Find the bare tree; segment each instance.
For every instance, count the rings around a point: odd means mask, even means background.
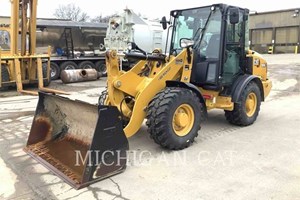
[[[95,17],[91,19],[91,22],[102,23],[108,23],[110,18],[116,15],[112,15],[103,17],[102,14],[100,15]]]
[[[80,22],[84,22],[88,20],[90,18],[87,14],[87,13],[82,11],[80,7],[76,6],[74,5],[76,4],[69,4],[65,5],[59,5],[59,7],[55,10],[54,15],[56,17],[60,19],[68,19],[74,21]]]

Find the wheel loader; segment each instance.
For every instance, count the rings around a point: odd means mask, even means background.
[[[225,118],[229,123],[239,126],[248,126],[255,122],[259,113],[261,103],[268,96],[273,83],[267,78],[267,62],[256,52],[248,49],[248,20],[249,10],[223,4],[215,4],[208,6],[195,8],[174,10],[170,12],[170,21],[163,17],[161,22],[164,29],[168,29],[168,54],[156,49],[150,53],[145,52],[135,44],[129,41],[130,51],[125,52],[125,58],[135,59],[139,62],[128,71],[122,71],[119,67],[119,56],[116,50],[110,48],[106,53],[106,63],[108,72],[107,83],[107,89],[100,96],[98,105],[73,100],[53,94],[39,93],[39,100],[25,151],[43,164],[75,188],[82,188],[92,183],[121,172],[125,170],[127,161],[126,152],[129,148],[127,139],[137,133],[146,118],[149,135],[155,142],[165,149],[180,150],[190,146],[198,135],[202,123],[207,116],[207,111],[213,109],[221,109],[225,111]]]

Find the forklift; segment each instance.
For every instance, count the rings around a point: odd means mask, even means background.
[[[52,92],[62,94],[67,94],[62,91],[49,89],[44,87],[49,85],[51,80],[50,77],[50,47],[48,47],[48,54],[36,54],[36,28],[37,6],[37,0],[11,0],[11,9],[10,24],[4,24],[0,25],[0,63],[1,67],[0,72],[0,91],[10,86],[16,86],[18,92],[20,93],[32,95],[37,95],[38,91],[31,91],[23,89],[23,85],[38,84],[39,91]]]

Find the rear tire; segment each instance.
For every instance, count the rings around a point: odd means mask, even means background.
[[[240,102],[234,104],[234,110],[232,111],[225,111],[225,116],[227,121],[232,124],[242,126],[247,126],[253,124],[256,120],[260,110],[261,100],[261,93],[259,88],[255,82],[250,82],[246,87],[242,93],[240,98]]]
[[[71,70],[78,69],[78,65],[74,62],[72,61],[68,61],[61,63],[60,67],[61,71],[64,70]]]
[[[60,69],[59,65],[53,62],[51,62],[50,65],[50,74],[51,80],[55,80],[59,78],[60,74]]]
[[[93,62],[89,61],[84,61],[82,62],[78,65],[79,70],[80,69],[94,69],[95,68],[95,64]]]
[[[95,68],[98,72],[101,72],[103,77],[106,77],[107,75],[107,70],[106,65],[104,61],[98,61],[97,63],[96,61]]]
[[[183,149],[189,146],[193,143],[195,138],[198,136],[198,132],[200,129],[200,122],[203,115],[202,110],[202,105],[197,95],[190,90],[183,88],[169,87],[171,88],[166,88],[157,94],[150,103],[148,107],[147,117],[147,121],[148,131],[150,133],[150,137],[158,144],[164,148],[168,149],[177,150]]]

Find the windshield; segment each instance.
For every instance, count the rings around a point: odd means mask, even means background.
[[[10,50],[10,36],[8,31],[4,30],[0,30],[0,46],[2,50]]]
[[[194,40],[194,48],[200,46],[200,42],[206,44],[208,43],[212,35],[216,34],[220,34],[221,24],[221,12],[217,6],[212,12],[210,7],[203,7],[201,8],[197,8],[179,11],[177,16],[174,21],[174,30],[172,42],[172,49],[181,49],[179,42],[181,38],[188,38]],[[210,20],[207,22],[208,18]]]

